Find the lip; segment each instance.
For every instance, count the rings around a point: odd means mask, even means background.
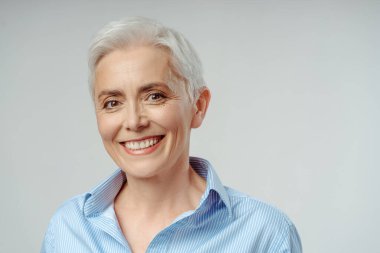
[[[153,136],[148,136],[136,139],[132,139],[124,142],[120,142],[120,144],[127,154],[132,155],[147,155],[153,153],[160,145],[162,140],[164,139],[165,135],[155,135]],[[160,140],[155,144],[152,146],[146,148],[138,149],[131,149],[127,147],[126,148],[126,143],[129,142],[139,142],[150,139],[153,139],[156,138]]]

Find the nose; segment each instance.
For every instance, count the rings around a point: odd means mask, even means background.
[[[143,109],[141,105],[135,104],[131,104],[126,108],[124,124],[124,128],[130,131],[134,131],[137,132],[142,130],[148,126],[149,125],[149,121],[145,114]]]

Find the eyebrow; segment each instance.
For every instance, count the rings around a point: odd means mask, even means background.
[[[157,87],[163,87],[169,89],[170,91],[172,90],[166,83],[160,82],[152,82],[154,83],[149,83],[142,86],[138,88],[138,93],[142,93]],[[105,89],[100,92],[97,98],[98,98],[98,100],[103,96],[123,96],[124,94],[121,90],[117,89]]]
[[[107,89],[106,90],[102,90],[99,94],[98,96],[98,100],[103,96],[122,96],[123,94],[124,93],[117,89],[111,89],[113,90]]]
[[[166,88],[170,90],[171,90],[169,86],[165,83],[159,82],[155,82],[153,83],[149,83],[140,87],[138,90],[139,93],[143,93],[144,92],[152,89],[157,87],[161,87]]]

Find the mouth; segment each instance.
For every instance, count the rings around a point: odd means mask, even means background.
[[[157,136],[153,136],[145,137],[141,139],[132,140],[120,143],[126,150],[128,153],[133,154],[143,154],[153,152],[165,136],[163,135],[159,135]]]

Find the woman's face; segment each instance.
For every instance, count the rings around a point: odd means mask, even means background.
[[[141,46],[114,51],[103,57],[97,65],[95,74],[94,95],[98,127],[102,140],[107,151],[117,165],[127,173],[128,177],[147,178],[173,173],[176,169],[188,167],[190,130],[194,126],[193,119],[197,109],[189,100],[184,85],[176,85],[175,91],[169,88],[168,81],[170,71],[169,66],[169,56],[166,51],[152,47]]]

